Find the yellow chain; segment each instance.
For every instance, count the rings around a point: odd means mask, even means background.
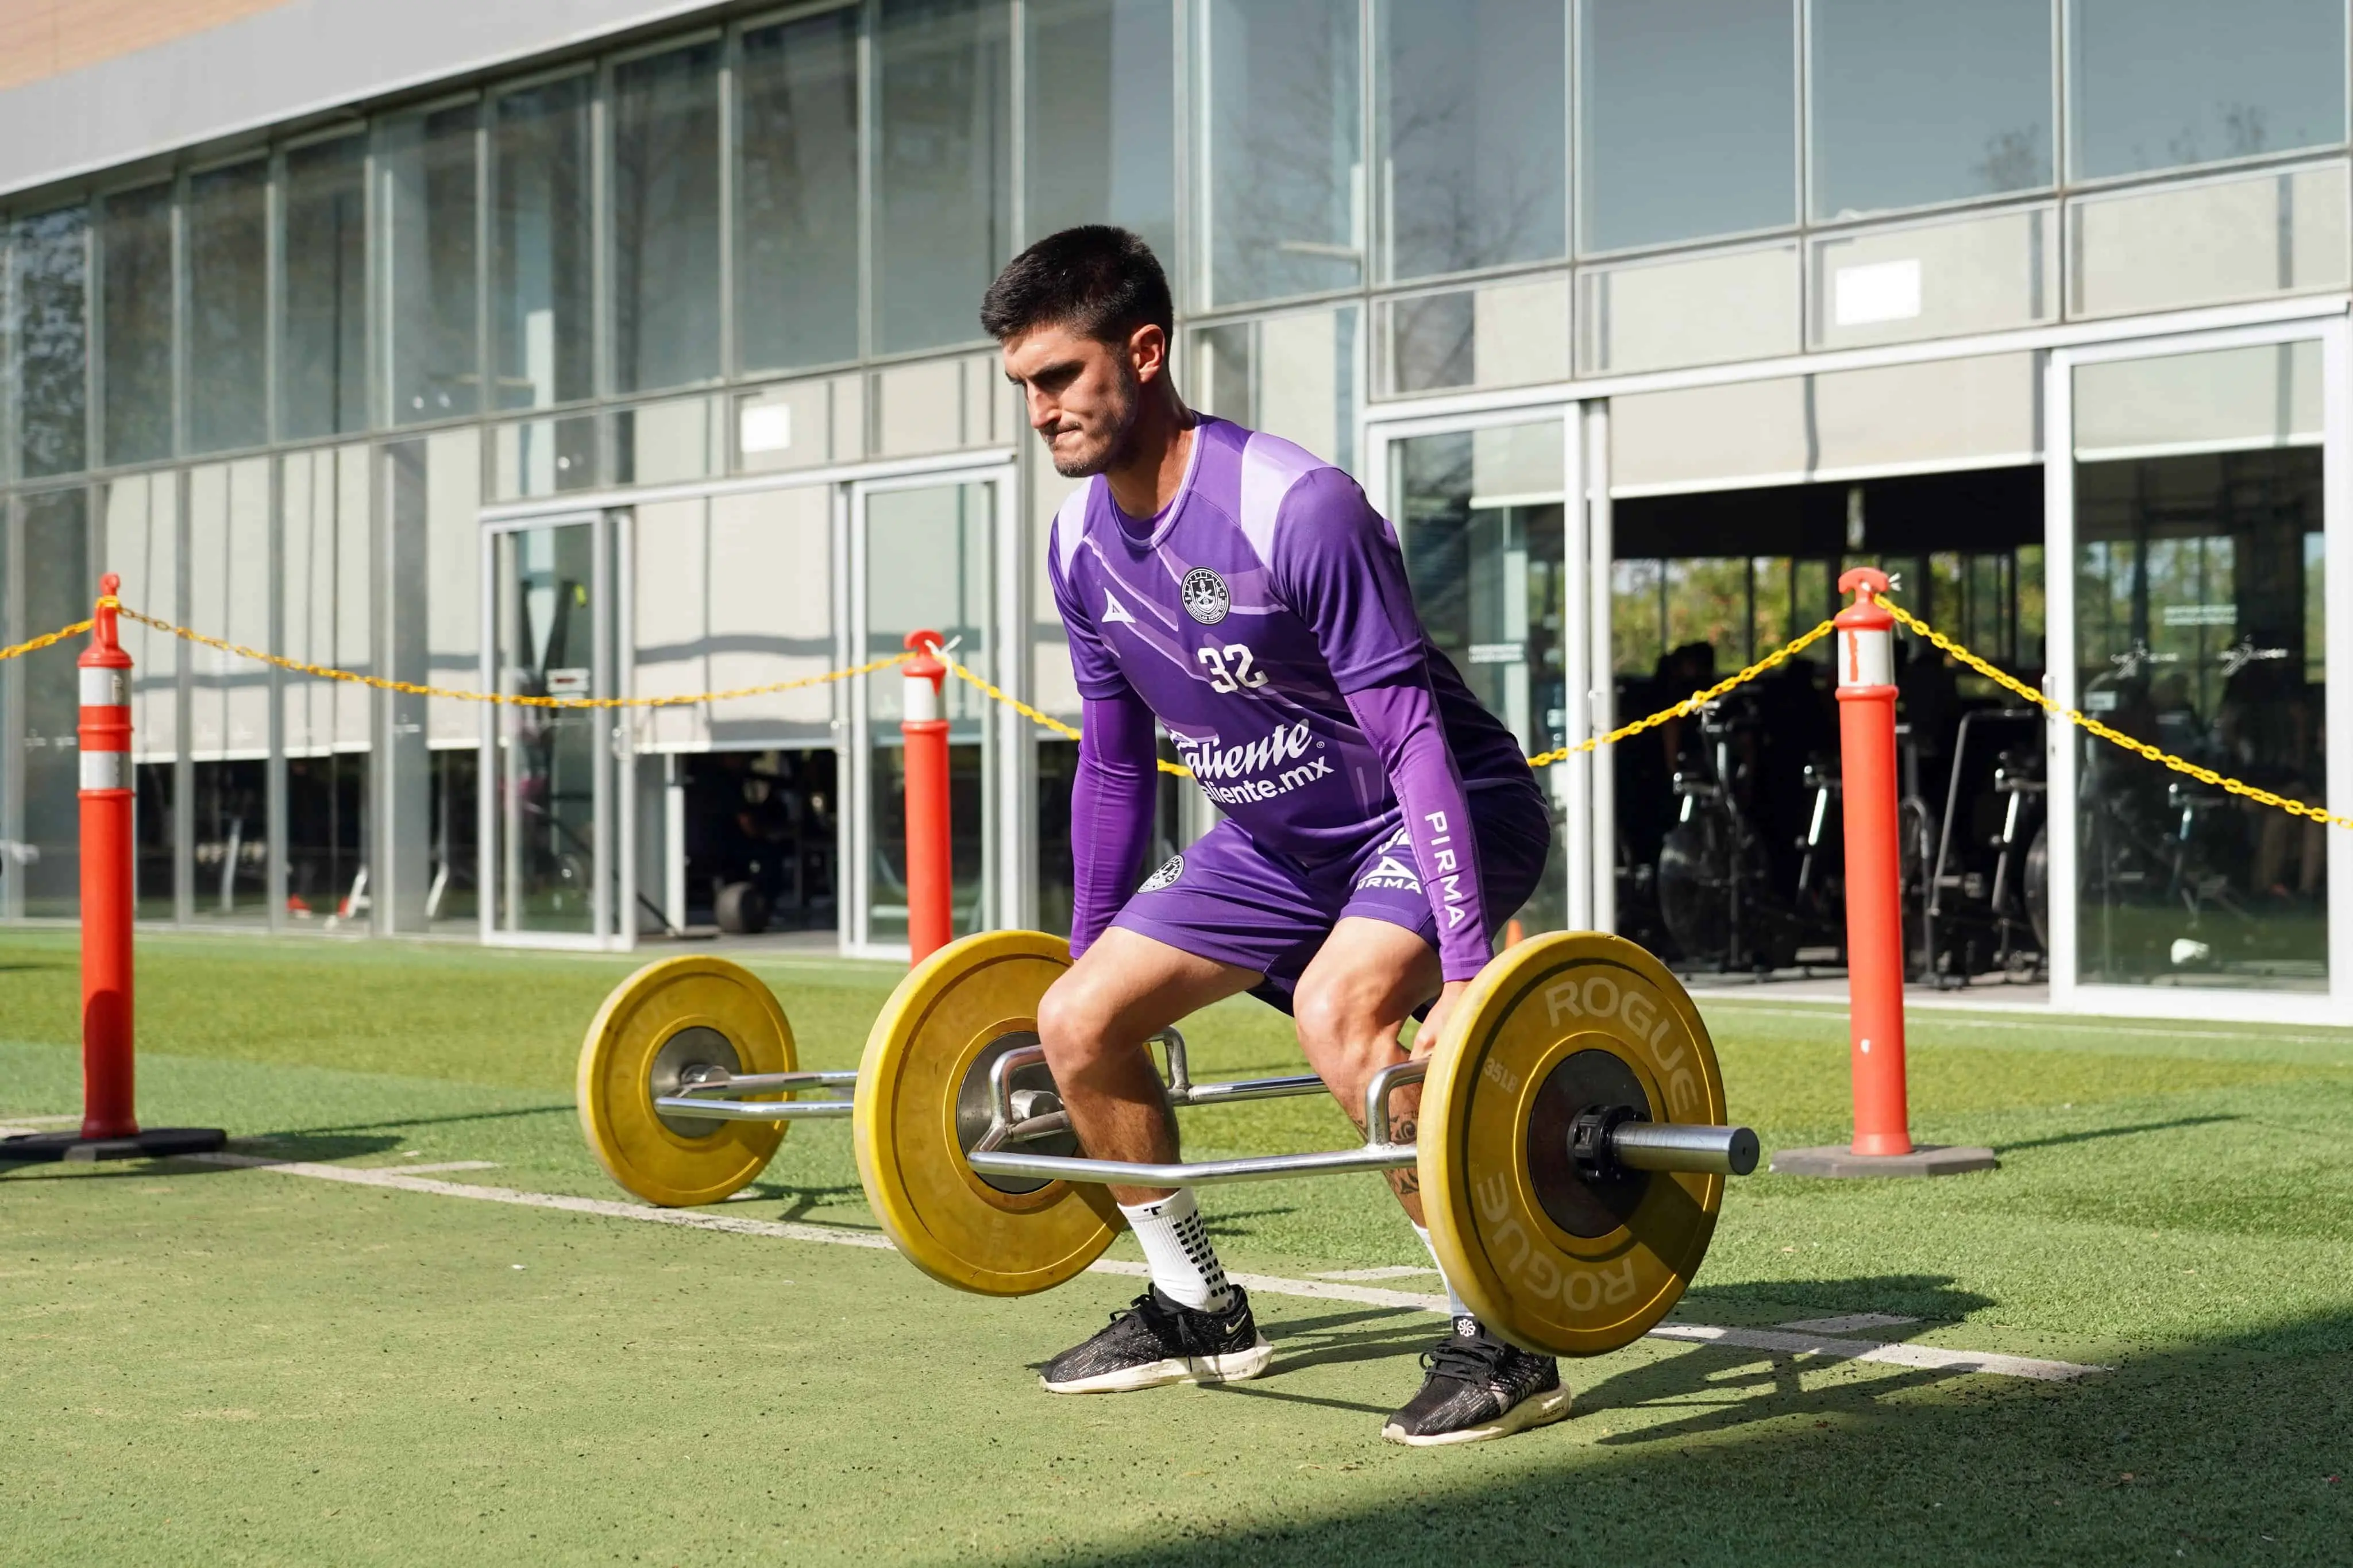
[[[475,691],[379,678],[288,658],[217,638],[147,616],[101,597],[100,605],[111,605],[122,616],[190,642],[313,678],[411,695],[471,702],[554,710],[654,709],[699,705],[808,688],[876,671],[906,661],[912,655],[903,651],[853,667],[793,679],[707,692],[652,697],[563,698]],[[89,627],[88,621],[50,639]]]
[[[1574,753],[1591,752],[1638,734],[1672,718],[1684,717],[1774,668],[1831,633],[1834,624],[1827,619],[1737,673],[1669,707],[1597,737],[1530,757],[1531,768],[1545,767],[1566,760]]]
[[[40,650],[88,631],[92,627],[92,621],[86,619],[19,644],[0,648],[0,662],[5,660]]]
[[[2315,821],[2343,827],[2353,827],[2353,816],[2341,816],[2228,777],[2114,729],[2078,710],[2063,708],[2038,689],[1999,668],[1883,596],[1878,601],[1904,626],[2004,689],[2035,705],[2048,714],[2063,718],[2095,736],[2214,788]]]
[[[950,671],[990,698],[1013,709],[1017,713],[1069,740],[1078,741],[1082,733],[1080,730],[1012,696],[964,666],[944,649],[938,649],[938,657]],[[1184,765],[1163,759],[1156,761],[1160,772],[1180,777],[1192,777],[1191,770]]]
[[[174,625],[101,598],[99,603],[142,625],[199,645],[316,679],[430,698],[550,710],[659,709],[724,701],[810,688],[886,668],[913,657],[905,651],[810,677],[702,693],[638,698],[560,698],[480,692],[379,678],[276,656]],[[2063,707],[1883,596],[1878,600],[1902,626],[2008,691],[2108,742],[2232,795],[2323,824],[2353,829],[2353,818],[2231,778],[2125,733],[2079,710]],[[1827,619],[1732,676],[1669,706],[1601,735],[1528,758],[1531,768],[1546,767],[1631,737],[1674,718],[1684,717],[1768,671],[1831,633],[1834,623]],[[993,700],[1067,740],[1080,739],[1079,729],[1011,696],[941,650],[947,669]],[[94,624],[88,618],[16,645],[0,647],[0,661],[37,652],[88,632]],[[1191,777],[1184,765],[1161,759],[1157,768],[1173,776]]]
[[[1577,752],[1590,752],[1637,734],[1675,717],[1684,716],[1778,665],[1830,633],[1833,623],[1828,619],[1733,676],[1662,710],[1600,736],[1530,757],[1527,762],[1533,769],[1555,764]],[[1041,726],[1072,741],[1081,738],[1080,730],[1018,700],[969,670],[943,651],[940,656],[951,671],[992,699],[1006,705]],[[1157,765],[1162,772],[1182,777],[1192,777],[1189,768],[1162,759]]]

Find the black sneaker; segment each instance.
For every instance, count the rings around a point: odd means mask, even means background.
[[[1527,1352],[1484,1332],[1475,1317],[1455,1317],[1451,1334],[1420,1360],[1428,1374],[1419,1393],[1392,1416],[1381,1432],[1385,1439],[1414,1447],[1471,1442],[1500,1436],[1561,1419],[1570,1412],[1571,1392],[1561,1384],[1556,1360]]]
[[[1113,1316],[1108,1327],[1048,1363],[1039,1381],[1048,1391],[1061,1394],[1124,1392],[1180,1383],[1210,1384],[1250,1379],[1263,1371],[1273,1356],[1272,1347],[1258,1331],[1244,1290],[1230,1285],[1233,1299],[1224,1311],[1215,1313],[1183,1307],[1151,1289]]]

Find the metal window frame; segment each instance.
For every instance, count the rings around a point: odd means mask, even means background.
[[[2023,352],[2045,353],[2042,452],[2046,489],[2046,663],[2054,675],[2072,667],[2073,605],[2072,518],[2073,446],[2067,377],[2074,365],[2295,341],[2321,341],[2325,362],[2326,631],[2328,659],[2353,669],[2353,295],[2342,292],[1925,342],[1787,356],[1781,359],[1394,402],[1367,408],[1359,419],[1368,494],[1387,511],[1388,475],[1372,454],[1404,437],[1519,423],[1561,405],[1583,406],[1588,705],[1586,733],[1605,732],[1615,721],[1609,670],[1609,566],[1614,551],[1609,453],[1609,399],[1617,396]],[[2052,1009],[2122,1016],[2246,1019],[2252,1005],[2263,1022],[2336,1023],[2353,996],[2353,844],[2330,834],[2330,988],[2327,994],[2075,984],[2073,816],[2052,813]],[[1611,769],[1596,765],[1587,787],[1595,826],[1590,910],[1599,930],[1614,926],[1614,822]],[[2328,694],[2329,778],[2353,779],[2353,682],[2339,680]],[[2073,742],[2054,731],[2049,773],[2053,798],[2073,798]],[[2059,686],[2053,697],[2072,705],[2072,689]],[[1926,464],[1918,472],[1949,471],[1951,464]]]
[[[1464,416],[1368,421],[1360,448],[1366,495],[1380,515],[1394,519],[1401,500],[1396,467],[1406,441],[1556,422],[1561,426],[1564,519],[1561,647],[1564,679],[1564,743],[1573,747],[1606,727],[1606,710],[1596,712],[1595,652],[1608,649],[1607,574],[1603,574],[1602,617],[1596,630],[1594,595],[1585,590],[1599,528],[1602,551],[1608,550],[1606,515],[1597,518],[1590,505],[1596,450],[1588,431],[1589,404],[1573,399],[1553,405]],[[1561,804],[1568,828],[1564,845],[1567,929],[1599,929],[1597,911],[1604,875],[1614,863],[1614,823],[1607,793],[1596,785],[1604,770],[1595,753],[1574,753],[1561,763],[1546,794]]]
[[[2318,342],[2323,353],[2324,639],[2326,658],[2338,669],[2353,666],[2353,320],[2338,315],[2089,344],[2053,352],[2045,365],[2046,691],[2064,708],[2077,707],[2073,373],[2079,367],[2304,342]],[[2046,726],[2048,799],[2068,808],[2051,810],[2051,973],[2053,1008],[2122,1016],[2327,1024],[2341,1023],[2353,998],[2353,844],[2340,829],[2327,831],[2328,985],[2324,992],[2123,984],[2081,981],[2076,827],[2077,749],[2072,726],[2055,720]],[[2343,679],[2330,682],[2325,698],[2329,740],[2324,773],[2331,803],[2341,801],[2353,773],[2353,689]]]
[[[726,271],[727,342],[725,346],[726,386],[732,395],[782,380],[797,380],[859,367],[866,363],[865,310],[867,283],[865,187],[865,162],[869,134],[865,68],[867,37],[865,0],[818,0],[747,17],[730,26],[730,85],[723,106],[726,144],[723,211]],[[744,43],[751,34],[837,14],[850,14],[854,20],[850,62],[853,132],[859,142],[852,195],[860,260],[856,304],[859,348],[847,359],[784,366],[753,364],[744,355],[739,210],[744,154],[743,139],[744,83],[742,70]],[[739,468],[742,456],[731,420],[728,452],[730,472]]]
[[[2065,134],[2054,146],[2054,170],[2061,190],[2071,195],[2180,174],[2189,171],[2243,171],[2284,159],[2301,159],[2334,152],[2341,153],[2353,140],[2353,92],[2340,99],[2339,136],[2333,142],[2112,175],[2086,176],[2080,174],[2074,134],[2077,89],[2075,75],[2080,53],[2079,21],[2081,0],[2054,0],[2054,91],[2066,120],[2054,122]],[[2340,5],[2339,58],[2353,42],[2353,3]],[[2341,93],[2345,87],[2345,71],[2341,68],[2337,78]]]
[[[725,388],[733,385],[733,275],[732,201],[733,145],[731,139],[733,68],[740,53],[740,29],[714,25],[682,31],[633,47],[600,56],[595,66],[599,116],[595,127],[595,161],[601,173],[595,194],[596,249],[603,275],[597,320],[602,342],[597,384],[600,398],[607,400],[648,398]],[[717,247],[716,368],[712,375],[666,386],[620,386],[617,363],[619,300],[617,284],[619,237],[617,222],[617,78],[622,67],[714,43],[719,46],[712,82],[718,199],[715,224]]]
[[[1008,562],[1018,560],[1022,499],[1018,464],[1010,451],[987,458],[965,453],[962,463],[912,472],[875,474],[843,480],[840,489],[848,546],[843,633],[850,658],[857,658],[868,641],[867,606],[871,565],[867,546],[867,504],[874,495],[976,484],[988,491],[991,511],[983,547],[991,577],[985,601],[992,620],[986,660],[975,664],[976,672],[1002,685],[1008,667],[1029,658],[1031,643],[1025,623],[1005,621],[1008,606],[1018,607],[1020,594]],[[1035,918],[1036,824],[1016,807],[1035,786],[1035,755],[1026,720],[1003,704],[992,704],[983,713],[982,906],[988,924],[1016,928]],[[860,675],[843,682],[847,751],[837,789],[842,802],[843,847],[838,883],[842,956],[907,960],[908,942],[876,942],[869,934],[872,910],[868,873],[872,847],[871,681],[893,676]]]
[[[497,814],[498,728],[502,707],[481,704],[477,791],[478,933],[485,947],[626,952],[636,946],[635,798],[633,751],[626,784],[618,742],[628,723],[624,716],[593,715],[598,733],[592,748],[592,886],[589,931],[532,931],[502,926],[499,913],[511,890],[501,863],[509,843]],[[594,563],[592,693],[598,696],[620,695],[634,685],[629,663],[634,605],[627,602],[631,578],[633,528],[627,506],[577,506],[479,522],[478,534],[481,689],[498,692],[498,551],[504,538],[545,528],[589,526]]]
[[[603,383],[597,373],[600,331],[596,278],[598,237],[607,222],[598,174],[603,72],[596,60],[577,60],[495,83],[482,93],[481,151],[478,173],[479,340],[481,361],[481,407],[473,418],[489,426],[515,416],[595,407],[602,396]],[[498,124],[505,101],[516,95],[576,79],[586,83],[587,160],[583,171],[590,212],[591,283],[587,306],[591,343],[590,390],[585,396],[527,408],[509,408],[499,402],[495,390],[500,345],[493,317],[497,283],[493,248],[499,173]],[[483,494],[490,491],[493,476],[486,440]]]

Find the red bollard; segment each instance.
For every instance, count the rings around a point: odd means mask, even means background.
[[[131,657],[120,647],[115,605],[120,578],[110,573],[101,581],[91,644],[79,656],[79,858],[83,1001],[84,1140],[128,1139],[136,1135],[132,1043],[133,799],[131,757]]]
[[[1855,599],[1835,617],[1836,695],[1840,706],[1854,1131],[1852,1152],[1860,1155],[1901,1155],[1910,1153],[1905,1057],[1904,964],[1893,643],[1894,618],[1874,598],[1889,589],[1885,574],[1873,568],[1855,568],[1842,574],[1838,586]]]
[[[936,655],[944,641],[937,632],[919,629],[907,635],[904,645],[916,655],[905,667],[902,721],[909,941],[912,961],[917,963],[953,940],[953,885],[948,723],[942,710],[946,667]]]
[[[135,910],[134,785],[131,755],[131,658],[119,643],[116,597],[121,579],[108,573],[94,611],[92,642],[79,657],[79,766],[80,898],[82,936],[84,1116],[78,1133],[27,1134],[0,1140],[0,1161],[86,1161],[208,1152],[223,1147],[227,1135],[220,1129],[139,1129],[134,1109],[132,926]]]
[[[1778,1173],[1835,1177],[1949,1174],[1996,1168],[1996,1156],[1985,1147],[1915,1145],[1909,1136],[1905,1064],[1905,968],[1893,635],[1894,616],[1875,600],[1890,589],[1888,576],[1873,568],[1854,568],[1841,575],[1838,586],[1855,599],[1834,617],[1837,693],[1841,725],[1851,1047],[1854,1134],[1851,1144],[1776,1151],[1769,1168]]]

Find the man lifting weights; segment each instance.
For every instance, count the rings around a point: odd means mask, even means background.
[[[1135,1162],[1176,1161],[1178,1135],[1145,1041],[1202,1006],[1245,990],[1292,1014],[1304,1058],[1354,1118],[1371,1076],[1399,1059],[1402,1022],[1426,1005],[1425,1043],[1490,955],[1493,934],[1539,884],[1549,847],[1549,815],[1515,738],[1478,703],[1417,618],[1397,537],[1348,475],[1289,442],[1188,410],[1169,374],[1172,300],[1161,268],[1143,240],[1123,229],[1092,225],[1047,237],[1010,262],[987,290],[980,315],[1061,475],[1089,479],[1057,513],[1047,563],[1084,708],[1072,812],[1074,963],[1040,1004],[1040,1040],[1076,1132],[1091,1157]],[[1256,1377],[1272,1359],[1242,1289],[1226,1279],[1189,1190],[1110,1188],[1145,1250],[1152,1286],[1106,1328],[1049,1363],[1041,1381],[1055,1393],[1097,1393]],[[1384,1436],[1414,1446],[1478,1440],[1561,1419],[1570,1405],[1556,1363],[1489,1336],[1450,1286],[1452,1330],[1424,1360],[1425,1384],[1385,1425]],[[1225,820],[1138,883],[1154,816],[1156,718]],[[1426,1246],[1418,1182],[1409,1168],[1388,1177]],[[1398,1095],[1391,1137],[1412,1142],[1418,1089]]]

